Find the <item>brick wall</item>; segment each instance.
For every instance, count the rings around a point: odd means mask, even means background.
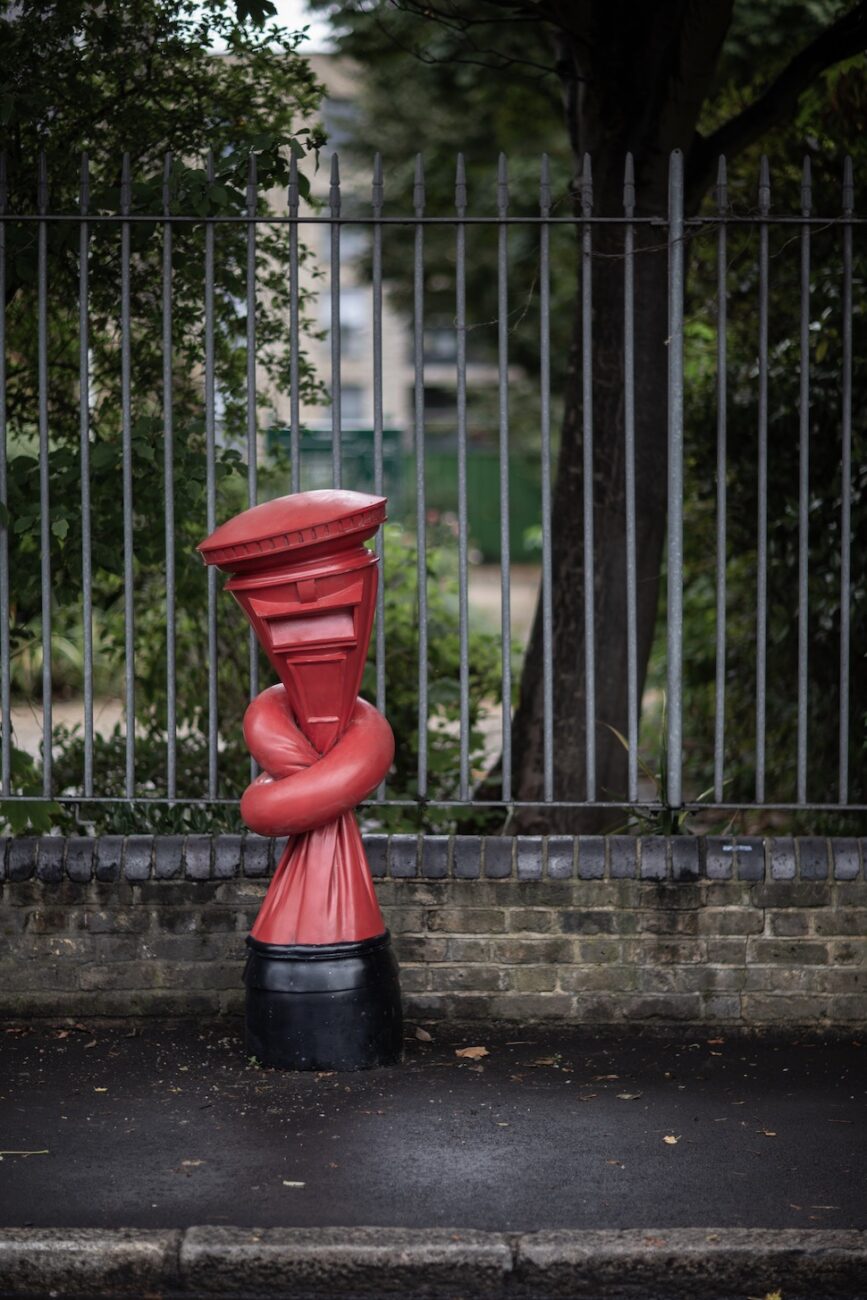
[[[867,1022],[867,841],[850,839],[540,838],[367,836],[370,865],[400,961],[407,1012],[414,1018],[550,1020],[613,1024],[797,1025],[848,1028]],[[244,942],[282,845],[256,837],[184,837],[0,840],[0,1015],[9,1018],[150,1015],[213,1016],[241,1011]]]

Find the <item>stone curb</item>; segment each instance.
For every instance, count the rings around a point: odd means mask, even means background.
[[[747,882],[843,882],[864,880],[867,867],[867,838],[751,837],[507,836],[368,835],[364,840],[373,877],[397,879],[615,880],[634,879],[651,883],[737,880]],[[110,836],[98,838],[24,837],[0,839],[0,879],[12,884],[34,878],[55,885],[65,878],[81,883],[92,881],[206,880],[269,876],[286,843],[253,835],[192,836]]]
[[[867,1233],[855,1230],[673,1229],[554,1231],[515,1235],[455,1228],[420,1230],[389,1228],[254,1229],[202,1226],[180,1231],[77,1229],[0,1229],[0,1296],[8,1298],[141,1296],[234,1297],[238,1300],[324,1300],[331,1297],[477,1297],[593,1297],[610,1300],[655,1296],[657,1300],[761,1295],[777,1289],[790,1300],[803,1296],[863,1298],[867,1264]]]

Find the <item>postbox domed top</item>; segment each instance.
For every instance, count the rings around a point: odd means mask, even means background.
[[[233,572],[262,568],[284,558],[301,559],[358,544],[371,537],[386,517],[386,498],[351,491],[331,489],[303,492],[277,498],[246,510],[223,523],[197,547],[205,563]]]

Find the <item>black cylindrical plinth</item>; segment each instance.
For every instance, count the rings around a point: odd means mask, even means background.
[[[247,938],[250,950],[245,971],[246,997],[246,1044],[248,1052],[264,1065],[297,1070],[356,1070],[398,1063],[402,1052],[402,1015],[397,965],[388,933],[358,942],[329,945],[274,945]]]

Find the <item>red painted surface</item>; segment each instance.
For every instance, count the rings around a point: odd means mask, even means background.
[[[385,519],[385,499],[347,491],[319,491],[286,496],[241,513],[217,529],[199,548],[204,560],[234,575],[226,586],[244,610],[282,684],[265,689],[249,707],[244,720],[245,741],[264,772],[248,788],[241,801],[242,818],[253,831],[272,837],[291,836],[251,933],[257,940],[278,944],[326,944],[367,939],[385,931],[352,808],[381,782],[393,759],[394,741],[387,721],[358,696],[373,620],[377,577],[376,556],[363,545]]]

